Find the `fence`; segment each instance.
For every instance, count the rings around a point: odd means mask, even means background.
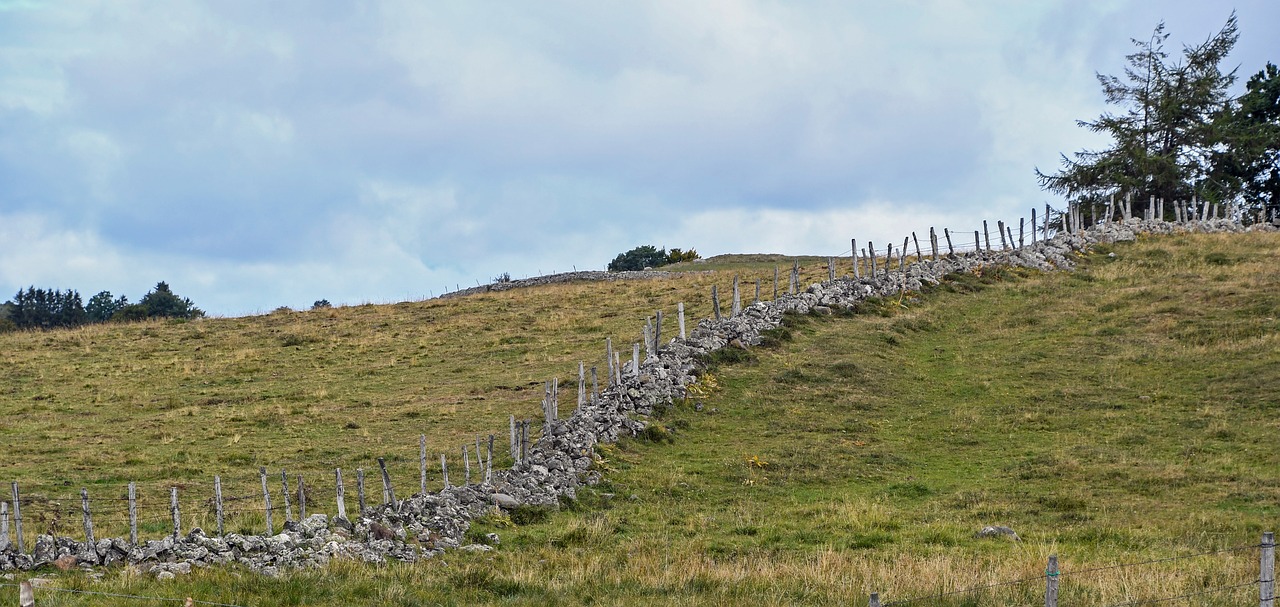
[[[944,598],[973,595],[999,588],[1044,583],[1044,607],[1060,607],[1059,597],[1065,580],[1093,575],[1106,571],[1144,567],[1160,563],[1167,563],[1223,554],[1257,550],[1259,554],[1259,574],[1257,578],[1235,583],[1204,588],[1195,592],[1133,600],[1110,604],[1105,607],[1120,607],[1155,604],[1207,596],[1256,586],[1260,607],[1274,607],[1275,601],[1274,555],[1275,545],[1273,532],[1265,532],[1260,543],[1233,547],[1187,555],[1077,570],[1060,570],[1058,555],[1051,555],[1048,559],[1044,575],[961,589],[882,602],[878,592],[870,593],[869,607],[886,607],[919,604],[930,604]]]

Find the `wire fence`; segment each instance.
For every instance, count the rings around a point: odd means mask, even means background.
[[[0,582],[0,587],[11,587],[31,592],[33,600],[38,593],[58,593],[79,595],[129,599],[152,602],[169,602],[182,603],[186,605],[204,605],[214,607],[246,607],[238,604],[199,600],[190,597],[184,598],[178,598],[141,595],[72,589],[42,585],[36,586],[28,582],[19,584]]]

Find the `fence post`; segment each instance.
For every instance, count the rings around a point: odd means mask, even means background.
[[[366,499],[364,483],[364,470],[361,468],[357,468],[357,493],[359,512],[361,516],[366,509]]]
[[[954,248],[950,234],[948,228],[944,228],[944,235],[947,242],[949,256],[954,257]]]
[[[1031,212],[1031,229],[1032,241],[1034,245],[1037,241],[1037,211],[1035,207],[1032,207]]]
[[[733,285],[731,315],[731,317],[737,317],[741,312],[741,300],[739,282],[739,276],[735,274]]]
[[[881,607],[881,605],[878,593],[873,592],[870,594],[869,607]]]
[[[613,350],[611,337],[606,337],[606,361],[608,374],[607,379],[607,385],[613,385],[615,376],[614,367],[614,350]]]
[[[267,484],[267,476],[265,467],[260,467],[260,478],[264,501],[264,509],[268,536],[274,535],[269,492]]]
[[[798,293],[800,286],[800,270],[798,261],[794,261],[790,281],[790,294],[794,295]]]
[[[449,481],[447,467],[447,460],[445,454],[440,454],[440,458],[442,469],[442,473],[444,489],[448,489],[452,486]],[[524,446],[522,443],[522,449]]]
[[[173,537],[176,541],[180,535],[180,516],[178,494],[178,487],[171,487],[171,511],[173,526]]]
[[[386,467],[384,458],[380,457],[377,460],[380,468],[385,491],[388,502],[392,505],[393,509],[398,509],[398,503],[396,499],[389,474]]]
[[[1049,223],[1051,208],[1050,210],[1050,205],[1046,202],[1045,208],[1045,212],[1043,218],[1042,224],[1043,230],[1043,239],[1048,241],[1049,237]]]
[[[224,514],[222,490],[220,476],[215,475],[214,480],[214,487],[215,509],[218,536],[221,537],[224,535]]]
[[[686,339],[686,332],[684,303],[680,301],[677,305],[678,317],[679,333],[681,340]]]
[[[12,491],[13,514],[15,526],[15,543],[20,554],[24,551],[24,546],[22,522],[20,503],[21,503],[18,483],[14,480],[11,485]]]
[[[586,403],[586,382],[585,363],[582,361],[579,362],[579,371],[578,392],[575,413],[577,413]]]
[[[597,366],[592,366],[590,370],[591,372],[592,390],[591,397],[591,401],[593,405],[597,404],[599,398],[598,375]],[[512,416],[513,426],[514,424],[514,416]]]
[[[985,248],[987,252],[991,252],[991,242],[989,236],[988,220],[983,220],[983,228],[982,230],[985,241]]]
[[[930,231],[929,238],[931,250],[931,260],[937,260],[938,256],[938,240],[935,228],[931,226]]]
[[[1006,240],[1005,233],[1005,223],[1001,220],[997,220],[997,226],[999,233],[1001,245],[1001,250],[1006,250],[1009,248]]]
[[[420,481],[420,494],[425,495],[426,493],[426,478],[427,474],[426,469],[426,458],[427,458],[425,434],[420,434],[419,455]]]
[[[1274,580],[1274,532],[1266,532],[1262,535],[1260,566],[1260,607],[1274,607]]]
[[[485,474],[485,483],[488,484],[492,483],[492,463],[493,455],[494,435],[490,434],[488,437],[488,443]]]
[[[520,459],[523,464],[528,458],[528,445],[529,441],[528,436],[531,422],[528,418],[522,421],[521,430],[521,448]],[[615,370],[619,366],[615,363]]]
[[[876,254],[873,241],[868,241],[867,253],[870,263],[870,277],[873,278],[877,275],[877,263]]]
[[[1046,584],[1045,607],[1058,607],[1058,593],[1059,577],[1058,558],[1056,554],[1050,555],[1046,572]]]
[[[661,310],[657,310],[655,313],[655,317],[653,337],[653,349],[655,356],[660,352],[661,341],[663,314]]]
[[[835,268],[835,257],[828,257],[828,281],[834,281],[836,273]]]
[[[86,543],[91,549],[96,543],[94,537],[88,494],[87,489],[82,487],[81,492],[81,496],[83,523],[86,541]]]
[[[10,545],[9,520],[8,502],[0,501],[0,551],[2,551]]]
[[[298,499],[300,512],[299,517],[299,521],[307,519],[306,510],[306,500],[305,485],[303,477],[300,473],[297,477],[298,490]]]
[[[335,468],[336,503],[337,507],[337,516],[343,519],[347,519],[344,496],[345,490],[343,481],[341,468]]]
[[[1025,218],[1019,218],[1019,222],[1018,243],[1017,248],[1020,249],[1024,248],[1025,242]]]
[[[136,483],[130,482],[128,488],[129,512],[130,534],[130,545],[138,545],[137,520],[137,504]]]
[[[1013,235],[1011,225],[1006,225],[1005,228],[1009,243],[1011,248],[1016,248],[1014,244]]]
[[[779,267],[775,265],[774,273],[773,286],[773,300],[777,300],[779,293]]]
[[[510,453],[514,463],[519,464],[519,453],[517,439],[516,421],[513,414],[511,414],[509,420],[509,429]],[[595,367],[593,367],[593,384],[595,380]]]
[[[633,343],[632,356],[632,366],[631,368],[633,376],[639,377],[640,362],[639,351],[639,344]]]
[[[461,451],[464,463],[464,487],[471,484],[471,469],[468,451],[468,446],[465,444],[461,446]]]
[[[282,469],[281,474],[283,503],[285,514],[285,523],[287,524],[293,520],[289,489],[287,479],[287,471]]]
[[[861,279],[859,264],[858,251],[856,243],[856,239],[851,239],[852,250],[851,257],[853,268],[853,275],[855,279]]]
[[[33,587],[29,581],[23,581],[19,584],[20,588],[19,607],[35,607],[36,603],[34,598]]]
[[[923,261],[922,254],[918,239],[914,230],[911,234],[911,238],[914,244],[916,251],[917,261],[919,262]]]

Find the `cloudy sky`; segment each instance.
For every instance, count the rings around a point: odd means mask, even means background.
[[[984,219],[1013,219],[1053,199],[1037,189],[1032,169],[1056,167],[1058,153],[1104,144],[1073,125],[1104,110],[1093,72],[1119,73],[1131,37],[1146,38],[1161,19],[1169,25],[1171,47],[1202,41],[1220,29],[1231,8],[1200,0],[803,2],[743,1],[340,2],[0,0],[0,301],[26,285],[140,296],[160,279],[216,316],[249,314],[326,298],[337,304],[420,299],[508,272],[516,276],[605,266],[615,254],[641,244],[696,249],[705,256],[736,251],[831,255],[847,249],[849,237],[886,241],[932,226],[971,230]],[[1241,39],[1231,60],[1246,77],[1280,56],[1273,30],[1280,8],[1275,0],[1240,1]]]

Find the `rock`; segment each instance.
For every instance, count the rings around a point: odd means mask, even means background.
[[[175,574],[169,571],[165,570],[156,574],[156,580],[171,580],[175,578]]]
[[[1005,526],[986,526],[975,534],[975,538],[1007,537],[1015,541],[1021,541],[1020,537],[1012,528]]]

